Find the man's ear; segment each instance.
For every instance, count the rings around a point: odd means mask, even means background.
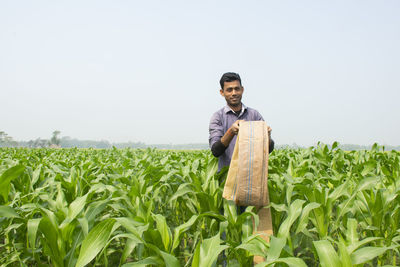
[[[220,89],[220,92],[221,96],[224,96],[224,92],[223,89]]]

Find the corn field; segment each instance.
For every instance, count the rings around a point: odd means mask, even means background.
[[[253,233],[253,224],[259,224],[254,206],[239,215],[235,205],[221,198],[227,169],[217,172],[217,159],[208,151],[178,151],[118,149],[44,149],[0,148],[0,266],[52,266],[56,267],[83,266],[193,266],[198,267],[221,266],[224,261],[230,266],[252,266],[254,254],[265,257],[265,262],[256,266],[400,266],[400,151],[385,151],[375,144],[371,150],[343,151],[334,143],[331,149],[324,145],[302,149],[282,149],[271,152],[269,164],[269,188],[274,234],[268,243]]]

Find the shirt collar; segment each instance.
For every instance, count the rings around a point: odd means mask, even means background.
[[[224,108],[224,112],[225,114],[229,112],[230,111],[234,113],[235,113],[227,104]],[[239,116],[241,116],[247,108],[247,106],[245,106],[242,102],[242,108]]]

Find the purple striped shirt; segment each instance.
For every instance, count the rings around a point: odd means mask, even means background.
[[[214,143],[221,139],[221,138],[236,120],[255,121],[265,120],[257,110],[247,107],[242,103],[242,110],[238,117],[229,106],[226,106],[214,113],[211,118],[209,126],[209,144],[211,148]],[[229,166],[235,145],[237,136],[235,135],[227,148],[223,154],[219,158],[218,167],[218,171],[225,166]]]

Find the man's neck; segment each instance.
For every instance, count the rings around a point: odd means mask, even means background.
[[[233,111],[237,112],[242,110],[242,103],[238,104],[240,105],[234,106],[228,105]]]

